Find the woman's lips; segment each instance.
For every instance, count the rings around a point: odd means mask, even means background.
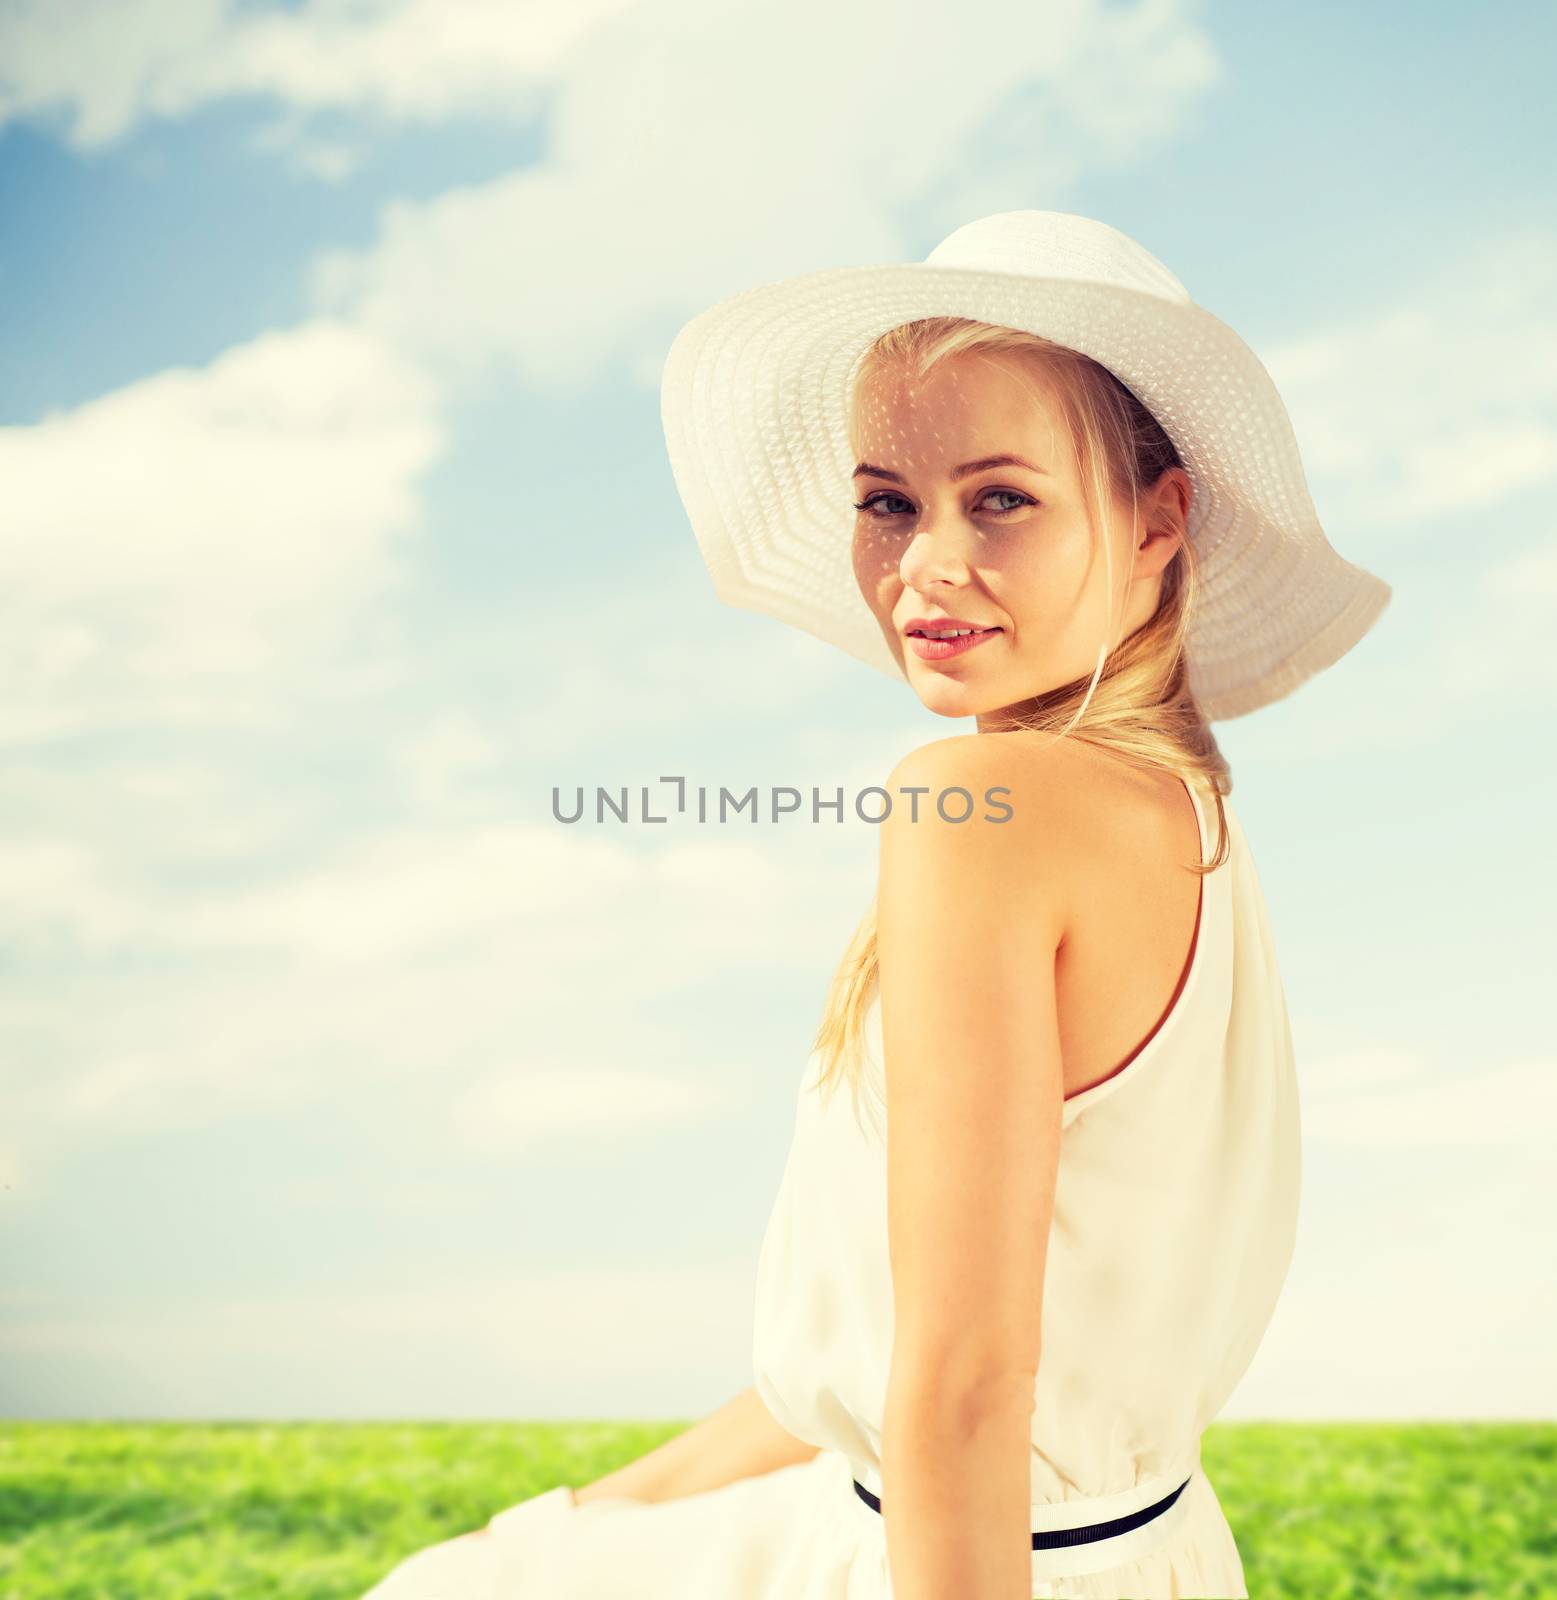
[[[917,657],[926,661],[940,661],[964,654],[1003,632],[999,627],[992,627],[950,638],[930,638],[913,632],[906,635],[908,645]]]

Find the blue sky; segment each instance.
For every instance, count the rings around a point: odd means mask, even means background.
[[[1317,507],[1336,547],[1395,586],[1384,620],[1341,665],[1278,705],[1217,727],[1278,936],[1304,1091],[1304,1215],[1288,1289],[1228,1417],[1551,1415],[1553,1064],[1538,987],[1551,968],[1553,766],[1557,317],[1550,9],[971,2],[954,7],[585,3],[143,4],[0,6],[0,422],[5,906],[0,912],[0,1407],[11,1416],[376,1417],[703,1415],[747,1384],[755,1255],[788,1144],[794,1091],[831,967],[870,896],[876,838],[869,828],[561,830],[548,813],[553,783],[865,784],[915,743],[956,730],[838,651],[714,600],[664,461],[656,381],[682,321],[725,293],[816,267],[919,257],[972,216],[1026,205],[1087,212],[1132,233],[1256,348],[1288,400]]]

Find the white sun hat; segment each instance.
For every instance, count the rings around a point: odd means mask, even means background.
[[[672,473],[720,600],[796,625],[901,682],[905,675],[854,580],[851,551],[855,517],[846,415],[857,363],[874,339],[897,324],[932,316],[959,316],[1029,331],[1084,353],[1106,367],[1148,407],[1178,450],[1194,489],[1186,530],[1198,557],[1201,585],[1186,644],[1190,687],[1207,719],[1237,717],[1281,698],[1338,660],[1369,631],[1391,597],[1390,585],[1338,555],[1319,524],[1286,408],[1266,368],[1235,332],[1192,300],[1178,279],[1137,241],[1105,223],[1072,213],[1019,209],[982,218],[956,229],[919,262],[825,269],[739,292],[693,317],[673,339],[662,372],[661,411]]]

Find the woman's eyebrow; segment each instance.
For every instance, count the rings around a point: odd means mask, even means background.
[[[1042,476],[1043,469],[1013,455],[1003,454],[983,458],[962,465],[953,469],[950,475],[953,480],[958,480],[974,473],[998,466],[1013,465]],[[869,463],[862,462],[854,468],[853,476],[869,475],[900,483],[906,483],[906,479],[897,473]]]

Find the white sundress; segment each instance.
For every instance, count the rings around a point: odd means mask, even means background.
[[[1066,1100],[1045,1287],[1031,1454],[1031,1526],[1036,1533],[1126,1519],[1125,1531],[1032,1553],[1033,1597],[1247,1597],[1238,1545],[1200,1460],[1200,1437],[1244,1376],[1272,1315],[1295,1247],[1300,1179],[1299,1111],[1290,1025],[1263,893],[1240,822],[1224,796],[1231,857],[1205,879],[1189,973],[1166,1018],[1123,1070]],[[363,1600],[892,1600],[883,1518],[854,1485],[879,1498],[881,1423],[894,1327],[886,1216],[885,1106],[878,993],[870,1005],[862,1095],[816,1093],[818,1055],[801,1076],[793,1138],[757,1263],[753,1354],[756,1389],[778,1422],[820,1450],[812,1460],[670,1502],[599,1499],[575,1506],[563,1484],[495,1514],[482,1534],[444,1541],[407,1557]],[[1191,784],[1204,861],[1213,847],[1206,800]],[[1167,1509],[1145,1521],[1132,1517],[1179,1490]]]

